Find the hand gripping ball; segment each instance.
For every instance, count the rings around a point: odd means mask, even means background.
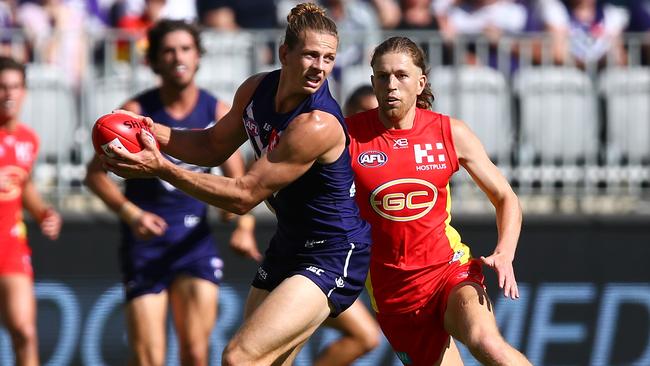
[[[123,148],[132,153],[137,153],[143,149],[138,138],[138,133],[143,133],[145,138],[148,138],[155,142],[158,148],[158,144],[146,123],[142,120],[123,113],[112,113],[101,116],[95,123],[92,130],[92,140],[94,149],[98,155],[103,155],[114,156],[108,146],[114,146],[118,148]]]

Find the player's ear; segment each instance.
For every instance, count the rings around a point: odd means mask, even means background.
[[[286,64],[287,53],[289,52],[288,45],[287,47],[286,43],[283,43],[279,48],[278,53],[281,64],[284,65]]]
[[[423,91],[426,86],[427,82],[427,78],[426,74],[421,74],[418,81],[418,91],[417,95],[420,95]]]

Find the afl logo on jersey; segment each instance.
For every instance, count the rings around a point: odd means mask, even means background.
[[[358,156],[358,163],[364,167],[371,168],[383,166],[387,162],[388,158],[384,152],[378,151],[366,151]]]
[[[259,130],[257,125],[254,120],[244,117],[244,124],[249,136],[254,137],[258,136],[259,134]]]
[[[425,180],[412,178],[404,178],[391,181],[383,184],[375,189],[370,196],[370,204],[374,211],[380,216],[389,220],[401,222],[416,220],[424,216],[431,211],[437,201],[438,191],[435,185]]]

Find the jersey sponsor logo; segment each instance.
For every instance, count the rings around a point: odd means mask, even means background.
[[[316,275],[321,276],[321,275],[324,271],[324,270],[314,266],[310,266],[306,268],[306,270],[316,274]]]
[[[213,268],[218,269],[224,268],[223,267],[224,265],[223,260],[217,257],[211,257],[210,260],[210,264]]]
[[[190,228],[194,227],[200,222],[200,218],[198,216],[194,215],[185,215],[184,218],[184,225],[186,228]]]
[[[465,254],[466,253],[462,250],[457,250],[453,255],[452,259],[448,262],[450,264],[454,262],[459,261]]]
[[[343,278],[341,277],[337,277],[335,280],[336,287],[341,288],[343,288],[345,286],[345,282]]]
[[[16,166],[7,166],[3,167],[0,167],[0,201],[10,201],[18,198],[21,194],[23,185],[28,175],[24,169]]]
[[[325,243],[327,241],[325,240],[307,240],[305,243],[304,247],[307,248],[312,248],[316,245],[320,245]]]
[[[359,164],[365,167],[370,168],[379,167],[385,165],[388,159],[387,155],[384,152],[372,150],[373,151],[367,151],[360,154],[357,159]]]
[[[425,180],[413,178],[404,178],[387,182],[376,188],[370,195],[370,204],[374,211],[380,216],[389,220],[401,222],[416,220],[424,216],[431,211],[437,201],[438,191],[435,185]]]
[[[260,266],[257,271],[258,277],[262,280],[267,280],[268,274],[264,269]]]
[[[394,144],[393,145],[393,149],[401,149],[408,148],[408,139],[406,138],[400,138],[398,139],[393,139]]]
[[[416,171],[424,171],[433,170],[446,169],[446,157],[444,153],[444,145],[438,141],[433,148],[433,144],[414,144],[414,156],[416,164],[425,164],[416,166]]]
[[[31,142],[26,142],[16,142],[15,147],[16,160],[22,164],[30,164],[34,159],[34,144]]]

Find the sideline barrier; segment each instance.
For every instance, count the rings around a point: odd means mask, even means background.
[[[489,292],[495,304],[498,324],[507,340],[528,355],[535,365],[577,364],[598,366],[650,364],[650,275],[647,222],[634,217],[612,218],[561,217],[546,219],[528,218],[525,222],[515,264],[521,295],[518,301],[507,300],[496,291],[496,280],[493,273],[486,271]],[[39,313],[38,321],[41,356],[44,365],[120,365],[126,363],[127,348],[117,261],[118,225],[113,219],[67,219],[61,238],[54,244],[39,236],[33,223],[29,223],[33,250]],[[218,321],[211,339],[211,365],[220,365],[220,352],[239,324],[248,286],[257,266],[253,262],[234,256],[225,244],[232,226],[215,224],[215,232],[225,263]],[[460,217],[453,222],[472,249],[474,256],[488,255],[496,240],[493,218]],[[314,335],[297,360],[296,365],[308,365],[321,348],[336,337],[336,330],[324,329]],[[380,347],[354,365],[401,365],[384,339]],[[257,231],[258,241],[263,248],[274,231],[273,223],[260,220]],[[12,358],[9,339],[5,334],[0,337],[0,365],[11,365]],[[174,338],[169,337],[168,353],[173,356],[179,350]],[[478,365],[463,348],[465,365]],[[176,358],[172,357],[166,365],[177,365]]]

